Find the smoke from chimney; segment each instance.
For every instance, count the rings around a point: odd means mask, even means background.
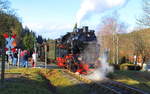
[[[125,5],[126,4],[128,0],[83,0],[83,1],[80,8],[77,13],[76,15],[77,23],[79,23],[84,20],[90,18],[92,15],[101,13],[105,11],[110,9],[111,8],[117,7],[117,6],[121,7]]]

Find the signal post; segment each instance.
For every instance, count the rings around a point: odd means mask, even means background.
[[[5,51],[7,51],[7,50],[11,52],[14,52],[15,51],[15,48],[14,48],[16,45],[13,45],[14,43],[17,43],[15,42],[15,37],[16,37],[16,35],[11,36],[10,38],[8,34],[3,34],[4,37],[6,41],[5,43],[2,43],[2,63],[1,63],[1,85],[4,86],[4,79],[5,77],[4,76],[5,76],[5,55],[6,55],[6,52]],[[5,45],[7,46],[5,47]],[[5,43],[6,43],[6,44]]]

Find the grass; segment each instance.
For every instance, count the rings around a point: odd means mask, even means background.
[[[8,73],[21,73],[22,76],[20,77],[15,78],[10,76],[8,76],[8,81],[5,82],[5,88],[0,88],[0,94],[54,94],[54,92],[48,87],[47,82],[51,82],[50,87],[53,86],[55,90],[56,90],[58,94],[88,94],[93,91],[95,88],[90,88],[92,87],[88,84],[86,84],[82,85],[78,83],[80,82],[76,82],[65,76],[61,69],[50,69],[44,70],[46,69],[30,68],[22,68],[18,69],[12,69],[5,71]],[[108,75],[111,79],[139,88],[145,91],[150,92],[150,74],[149,72],[135,71],[115,71],[115,72]],[[9,82],[9,78],[11,79]],[[96,90],[94,90],[94,91],[98,91]]]
[[[42,76],[37,73],[41,70],[37,69],[10,69],[12,70],[8,70],[5,72],[14,73],[21,73],[23,76],[15,78],[12,76],[11,78],[10,76],[7,78],[6,79],[4,86],[6,88],[0,88],[0,94],[54,94],[50,92],[52,91],[50,91],[45,83],[45,81],[42,77]],[[5,76],[7,77],[7,75]]]
[[[91,91],[89,91],[90,89],[89,85],[86,85],[85,83],[85,87],[82,86],[70,80],[69,78],[65,77],[61,70],[48,70],[46,76],[47,74],[47,79],[49,79],[54,86],[56,86],[59,93],[68,94],[87,94]]]
[[[24,76],[23,77],[17,78],[10,78],[14,80],[10,81],[6,81],[5,86],[5,88],[0,88],[0,94],[52,94],[56,92],[50,91],[48,88],[47,81],[51,83],[50,85],[50,89],[53,85],[54,86],[58,94],[89,94],[87,93],[92,92],[92,88],[90,88],[90,85],[85,84],[81,86],[79,83],[77,83],[65,76],[64,77],[64,72],[63,74],[62,70],[54,69],[50,69],[44,70],[46,69],[26,68],[22,68],[18,69],[12,69],[5,71],[8,73],[22,73],[20,74]],[[45,78],[42,77],[44,76]]]
[[[127,84],[133,86],[137,88],[139,88],[145,91],[150,92],[150,73],[149,72],[135,71],[115,71],[115,72],[110,74],[109,77],[114,80],[117,81]]]

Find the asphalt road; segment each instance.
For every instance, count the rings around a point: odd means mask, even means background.
[[[45,63],[43,62],[39,62],[39,60],[36,64],[36,68],[45,68],[45,67],[50,69],[59,68],[54,64],[50,64],[45,66]],[[17,68],[21,68],[21,65],[20,67],[16,66],[9,65],[6,61],[5,63],[5,69],[10,69]],[[0,71],[1,73],[1,69],[2,61],[0,61]],[[30,68],[33,66],[29,63],[28,66]]]

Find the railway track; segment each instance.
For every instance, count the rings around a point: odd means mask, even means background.
[[[115,94],[150,94],[150,93],[145,92],[136,88],[130,86],[122,83],[110,80],[104,82],[98,83],[97,84],[106,88],[110,91],[111,91]]]
[[[63,76],[65,76],[70,79],[73,83],[80,85],[82,87],[87,88],[85,89],[90,89],[91,92],[96,92],[94,93],[88,93],[91,94],[150,94],[150,93],[146,92],[143,91],[138,89],[122,83],[110,80],[108,80],[101,82],[96,82],[91,80],[84,76],[75,74],[76,73],[71,72],[68,70],[62,70],[63,74],[66,74]],[[9,75],[13,75],[16,74],[17,77],[21,75],[20,73],[13,73],[9,74],[11,73],[6,73],[9,77]]]
[[[73,77],[79,80],[80,81],[90,85],[91,88],[95,88],[95,90],[99,90],[98,93],[93,93],[96,94],[150,94],[150,93],[146,92],[143,91],[138,89],[122,83],[116,81],[108,80],[107,80],[103,82],[97,82],[87,79],[87,78],[80,75],[76,75],[76,74],[71,72],[67,70],[64,71],[64,72],[71,76],[72,77]]]

